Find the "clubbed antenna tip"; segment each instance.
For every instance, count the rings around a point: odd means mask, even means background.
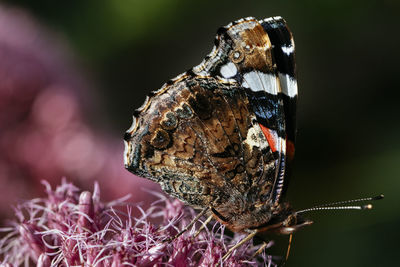
[[[372,200],[379,200],[384,198],[384,195],[382,194],[379,195],[374,197],[373,196]]]
[[[370,210],[374,207],[370,204],[368,204],[360,207],[363,209],[365,209]]]

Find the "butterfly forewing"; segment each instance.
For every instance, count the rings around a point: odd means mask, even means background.
[[[126,135],[125,165],[131,172],[158,182],[165,192],[186,202],[191,205],[201,207],[211,207],[218,219],[235,231],[256,227],[269,222],[280,201],[280,197],[286,185],[287,151],[294,151],[295,115],[297,89],[294,73],[294,44],[290,33],[281,17],[258,21],[252,17],[233,22],[218,31],[213,50],[199,65],[165,84],[160,90],[153,92],[147,101],[135,114],[135,122]]]

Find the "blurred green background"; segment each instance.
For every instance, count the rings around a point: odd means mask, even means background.
[[[309,213],[308,217],[315,221],[314,225],[295,234],[290,257],[287,266],[397,266],[395,259],[400,237],[400,197],[400,143],[399,102],[400,96],[399,75],[399,32],[400,0],[375,0],[278,1],[212,1],[144,0],[28,1],[4,1],[29,10],[40,22],[66,39],[95,86],[99,100],[98,113],[89,115],[96,124],[122,138],[123,132],[130,126],[132,111],[141,105],[147,93],[160,87],[165,81],[198,64],[211,49],[217,28],[241,17],[253,16],[259,19],[280,14],[286,19],[295,36],[299,85],[298,138],[295,169],[288,193],[288,198],[296,209],[308,208],[313,205],[385,193],[385,199],[376,203],[373,211],[355,212],[342,211]],[[284,251],[277,249],[273,252],[284,255]]]

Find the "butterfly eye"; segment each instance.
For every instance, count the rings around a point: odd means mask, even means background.
[[[237,63],[241,62],[244,58],[244,53],[241,51],[237,49],[235,50],[233,50],[230,55],[230,58],[233,63]]]

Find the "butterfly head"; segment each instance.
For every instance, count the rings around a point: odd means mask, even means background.
[[[308,225],[312,225],[313,221],[305,219],[301,215],[296,213],[297,212],[292,212],[287,215],[287,216],[282,222],[280,226],[275,230],[280,234],[291,234],[298,230],[298,229]]]
[[[293,233],[304,226],[311,225],[313,221],[305,219],[302,215],[293,210],[289,207],[288,203],[282,203],[271,209],[272,212],[270,220],[266,223],[253,228],[260,232],[271,232],[275,233],[288,235]]]

